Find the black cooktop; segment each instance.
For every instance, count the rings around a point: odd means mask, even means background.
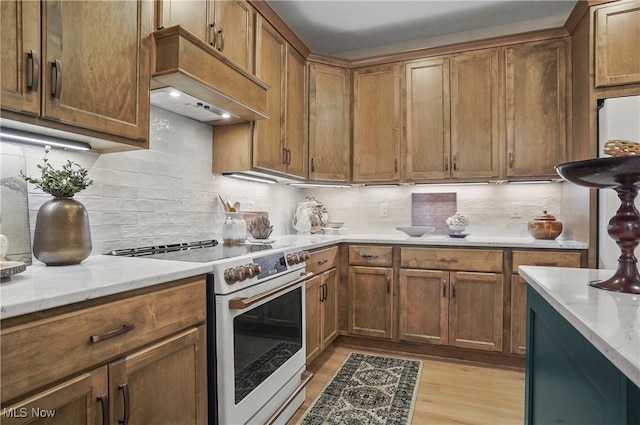
[[[114,250],[107,253],[107,255],[150,258],[158,259],[204,263],[230,258],[250,253],[262,251],[274,248],[274,245],[257,243],[255,244],[250,243],[231,245],[219,244],[217,240],[207,240],[202,241],[132,248]]]

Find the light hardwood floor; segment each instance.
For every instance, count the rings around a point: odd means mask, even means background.
[[[357,352],[420,360],[423,362],[422,371],[412,424],[417,425],[429,424],[438,425],[444,424],[497,425],[524,424],[524,372],[519,370],[503,369],[401,355],[351,348],[334,344],[307,368],[315,374],[306,389],[306,401],[286,425],[295,425],[306,409],[342,364],[350,352]]]

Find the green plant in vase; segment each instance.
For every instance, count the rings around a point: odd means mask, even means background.
[[[34,234],[33,251],[35,258],[48,265],[67,265],[78,264],[90,255],[92,247],[88,214],[83,204],[72,198],[75,194],[85,189],[94,182],[87,177],[88,171],[80,165],[69,160],[59,169],[54,168],[47,157],[51,147],[46,145],[43,163],[36,166],[40,171],[40,178],[26,176],[21,170],[21,175],[25,181],[32,184],[37,188],[54,197],[45,202],[38,211]]]

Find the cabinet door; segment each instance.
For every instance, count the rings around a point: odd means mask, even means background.
[[[407,64],[405,69],[406,75],[406,142],[405,179],[411,181],[417,180],[442,179],[450,177],[450,112],[449,63],[448,59],[434,59]]]
[[[161,29],[179,25],[207,43],[213,44],[214,32],[212,25],[214,23],[213,14],[213,0],[160,0],[156,5],[156,28]]]
[[[392,297],[393,283],[393,270],[388,268],[352,266],[349,269],[349,289],[348,293],[349,305],[348,309],[349,319],[349,332],[353,334],[383,338],[391,338],[393,317]]]
[[[499,176],[499,105],[498,65],[498,50],[485,50],[456,55],[451,61],[451,178],[491,178]]]
[[[401,124],[399,103],[400,99],[400,64],[394,64],[354,71],[353,77],[354,86],[353,147],[353,182],[384,182],[397,181],[399,177],[399,164],[400,128]]]
[[[51,1],[44,2],[45,13],[42,24],[44,43],[42,88],[43,92],[43,116],[85,128],[147,142],[149,133],[150,41],[151,12],[147,1]]]
[[[565,39],[555,41],[526,44],[506,49],[506,126],[507,148],[507,177],[525,177],[557,176],[554,166],[566,159],[566,73],[567,49]]]
[[[490,351],[502,351],[503,315],[503,278],[502,274],[485,273],[451,272],[450,277],[450,290],[449,339],[450,345],[466,348],[471,348]]]
[[[285,40],[279,35],[275,29],[258,15],[256,38],[256,76],[270,87],[267,93],[267,114],[270,119],[260,120],[255,123],[255,129],[253,145],[253,167],[271,170],[284,171],[284,163],[285,159],[283,126],[284,112],[284,79],[286,44]]]
[[[36,394],[17,404],[3,407],[0,412],[0,421],[6,425],[46,424],[51,425],[82,425],[107,424],[109,416],[107,394],[107,366],[100,368],[73,378],[45,391]]]
[[[399,286],[399,339],[408,341],[446,345],[448,341],[449,272],[441,271],[400,269]]]
[[[206,350],[204,325],[185,331],[126,357],[111,364],[109,378],[113,422],[127,419],[130,425],[177,425],[206,424]]]
[[[316,276],[306,282],[305,293],[306,344],[306,362],[308,364],[319,355],[321,349],[320,332],[320,322],[321,318],[320,305],[322,301],[322,291],[320,287],[322,280],[322,276]]]
[[[321,306],[322,310],[321,321],[322,319],[321,328],[321,345],[323,350],[328,347],[331,342],[338,336],[338,276],[337,271],[335,268],[323,274],[324,295],[322,299],[323,300]]]
[[[286,78],[285,125],[286,171],[290,174],[303,178],[307,177],[308,150],[307,129],[307,94],[306,61],[287,43],[286,68]]]
[[[255,16],[255,11],[251,5],[246,1],[242,0],[224,0],[215,2],[216,26],[217,33],[216,38],[216,48],[235,63],[249,72],[253,73],[254,26]]]
[[[640,1],[632,1],[619,4],[614,3],[596,10],[595,19],[595,75],[596,87],[610,86],[634,83],[640,83],[640,56],[637,49],[640,44]]]
[[[347,69],[319,64],[310,64],[309,71],[309,154],[310,161],[309,176],[310,180],[319,180],[341,182],[349,181],[350,175],[350,75]]]
[[[40,114],[40,88],[42,84],[42,56],[40,38],[40,2],[19,0],[2,0],[0,4],[0,29],[1,39],[0,43],[2,70],[0,74],[1,90],[0,100],[3,108],[19,112],[24,112],[36,115]]]
[[[512,276],[511,281],[511,333],[510,337],[511,341],[510,348],[510,353],[524,355],[526,352],[526,300],[527,282],[521,276]]]

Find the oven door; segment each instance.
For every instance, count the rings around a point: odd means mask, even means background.
[[[305,341],[305,283],[314,273],[302,273],[298,270],[232,294],[216,296],[216,340],[218,420],[220,424],[239,424],[263,422],[291,396],[291,386],[297,387],[296,383],[305,367],[306,352]]]

